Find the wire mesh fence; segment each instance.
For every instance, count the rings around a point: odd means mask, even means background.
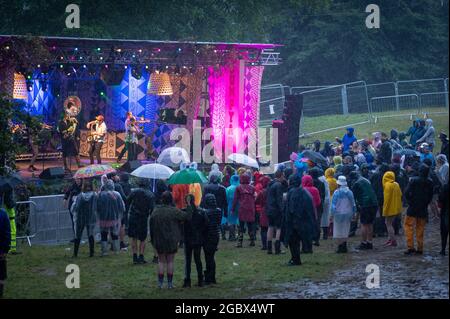
[[[360,81],[336,85],[299,86],[287,87],[280,84],[264,86],[261,91],[260,120],[260,126],[270,126],[273,120],[281,118],[286,94],[301,94],[303,98],[303,113],[300,128],[299,136],[308,136],[331,130],[339,129],[348,125],[360,125],[379,118],[431,114],[448,113],[449,104],[448,99],[448,78],[435,78],[431,79],[424,79],[370,84]]]

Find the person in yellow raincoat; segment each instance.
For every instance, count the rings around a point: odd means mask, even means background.
[[[10,221],[11,243],[9,253],[15,255],[13,254],[17,254],[16,237],[17,233],[16,226],[16,222],[15,218],[16,218],[15,204],[13,188],[7,184],[2,191],[2,205],[0,205],[0,209],[2,206],[6,211]]]
[[[325,170],[325,177],[328,183],[330,192],[330,198],[332,198],[333,194],[338,187],[338,185],[336,179],[334,178],[335,170],[334,168],[329,168]]]
[[[395,180],[395,173],[391,171],[387,171],[383,176],[382,182],[383,188],[384,199],[383,208],[383,217],[385,217],[385,221],[388,233],[388,239],[384,246],[397,246],[393,224],[395,217],[401,214],[403,208],[402,205],[402,193],[399,184]]]

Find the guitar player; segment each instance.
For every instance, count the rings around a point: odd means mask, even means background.
[[[104,121],[103,115],[98,115],[94,121],[87,123],[87,127],[91,132],[88,138],[90,145],[89,153],[90,159],[90,164],[94,164],[94,154],[97,159],[97,163],[101,165],[101,157],[100,155],[101,149],[105,140],[106,135],[107,131],[107,127]]]

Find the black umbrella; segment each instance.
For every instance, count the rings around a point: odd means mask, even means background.
[[[306,150],[302,152],[303,156],[303,157],[307,158],[313,162],[314,163],[323,167],[329,166],[326,158],[321,154],[320,153],[309,150]]]

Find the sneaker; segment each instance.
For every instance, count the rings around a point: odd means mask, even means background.
[[[446,254],[445,250],[441,250],[439,254],[442,256],[446,256]]]
[[[416,250],[415,253],[417,255],[423,255],[423,251],[421,250]]]
[[[409,256],[415,254],[416,252],[416,250],[414,249],[407,249],[404,253],[404,254]]]
[[[158,257],[156,256],[154,256],[152,260],[153,265],[154,264],[158,264]]]
[[[373,243],[369,242],[367,243],[366,244],[366,249],[371,250],[373,249]]]
[[[255,242],[253,241],[251,241],[249,245],[251,247],[255,246]]]
[[[191,280],[189,279],[185,279],[184,281],[183,288],[191,288]]]
[[[134,265],[139,264],[139,261],[137,255],[133,255],[133,264],[136,264]]]
[[[301,262],[295,262],[291,259],[287,264],[287,266],[297,266],[301,265]]]
[[[172,282],[168,282],[168,284],[167,288],[169,289],[173,289],[174,287]]]

